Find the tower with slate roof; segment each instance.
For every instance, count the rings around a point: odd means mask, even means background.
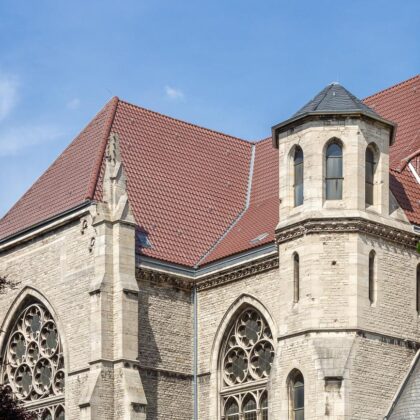
[[[399,303],[407,292],[407,286],[392,272],[393,260],[403,259],[409,267],[415,259],[415,254],[386,239],[385,231],[396,230],[402,237],[410,231],[397,212],[390,212],[389,177],[389,148],[393,141],[395,125],[381,117],[338,83],[331,83],[289,119],[273,127],[273,142],[279,153],[279,182],[280,220],[275,232],[279,250],[279,286],[282,290],[279,307],[279,340],[276,383],[288,383],[288,387],[272,386],[281,419],[300,419],[303,412],[306,418],[357,419],[380,419],[386,399],[391,400],[393,391],[387,369],[394,359],[405,363],[412,357],[418,333],[416,320],[395,309],[394,297]],[[376,387],[381,388],[381,396],[369,391]],[[399,330],[407,341],[395,338]]]

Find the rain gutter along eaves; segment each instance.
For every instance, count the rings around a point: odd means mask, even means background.
[[[88,211],[88,208],[92,203],[91,199],[86,201],[47,219],[23,229],[13,234],[0,239],[0,251],[2,251],[21,242],[31,239],[35,236],[48,231],[69,222],[71,220],[80,216]]]

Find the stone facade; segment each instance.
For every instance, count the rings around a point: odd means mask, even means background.
[[[248,308],[253,308],[266,322],[274,348],[274,357],[257,378],[232,386],[240,394],[268,391],[268,418],[284,420],[295,418],[291,406],[292,373],[299,371],[304,379],[305,419],[383,419],[396,395],[401,395],[393,406],[392,419],[418,418],[420,409],[412,401],[419,396],[419,365],[412,362],[420,345],[419,316],[416,305],[416,271],[420,260],[415,248],[417,238],[401,210],[390,205],[388,174],[389,127],[382,123],[354,117],[311,120],[277,134],[280,162],[280,220],[276,231],[277,241],[275,251],[231,266],[227,263],[213,272],[183,274],[168,265],[153,270],[144,268],[141,257],[136,259],[136,228],[126,190],[126,182],[116,134],[109,137],[104,178],[104,200],[3,244],[0,248],[0,273],[21,283],[0,298],[0,349],[3,356],[8,343],[8,335],[17,313],[30,302],[41,302],[51,313],[58,326],[63,345],[66,382],[64,399],[67,419],[214,420],[223,418],[221,390],[225,366],[221,354],[236,318]],[[338,139],[343,148],[343,196],[341,200],[326,200],[324,184],[325,172],[325,150],[331,139]],[[373,144],[378,152],[373,205],[366,207],[364,170],[366,146]],[[304,151],[304,205],[295,207],[293,203],[293,152],[298,145]],[[369,254],[374,251],[374,300],[369,300]],[[258,418],[263,419],[264,407],[259,401]],[[50,396],[43,400],[46,406],[57,400]],[[299,256],[299,271],[297,275],[295,254]]]

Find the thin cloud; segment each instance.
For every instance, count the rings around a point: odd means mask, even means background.
[[[81,102],[79,98],[73,98],[66,105],[68,109],[73,110],[78,109],[80,105]]]
[[[174,88],[170,86],[165,86],[165,91],[166,95],[169,99],[176,100],[184,99],[185,96],[182,90]]]
[[[17,103],[18,97],[18,88],[19,84],[16,76],[8,75],[4,74],[0,74],[0,121],[4,120],[11,112]]]
[[[51,125],[29,125],[27,126],[11,127],[0,130],[0,157],[11,156],[15,156],[20,154],[24,154],[26,150],[38,145],[52,141],[62,136],[64,133],[56,127]]]

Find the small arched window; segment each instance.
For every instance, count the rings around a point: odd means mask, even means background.
[[[336,142],[333,142],[328,145],[326,152],[326,178],[325,182],[326,188],[326,200],[338,200],[342,199],[343,181],[343,160],[342,149],[341,145]]]
[[[302,149],[297,145],[294,152],[294,205],[295,207],[299,206],[303,204],[304,196],[304,187],[303,174],[304,168],[303,153]]]
[[[416,276],[416,309],[418,314],[420,315],[420,264],[417,265]]]
[[[368,146],[366,150],[365,157],[365,199],[366,205],[374,205],[374,182],[376,166],[375,151],[371,146]]]
[[[369,300],[371,304],[374,304],[376,300],[376,284],[375,255],[376,257],[375,251],[372,250],[369,254],[369,274],[368,272],[369,278]]]
[[[299,300],[300,296],[300,266],[299,257],[298,253],[294,253],[293,256],[293,263],[294,269],[293,267],[294,273],[293,272],[294,279],[294,301],[296,304]]]
[[[292,420],[304,420],[304,379],[302,374],[299,370],[295,370],[290,374],[289,385],[290,411],[290,416]]]

